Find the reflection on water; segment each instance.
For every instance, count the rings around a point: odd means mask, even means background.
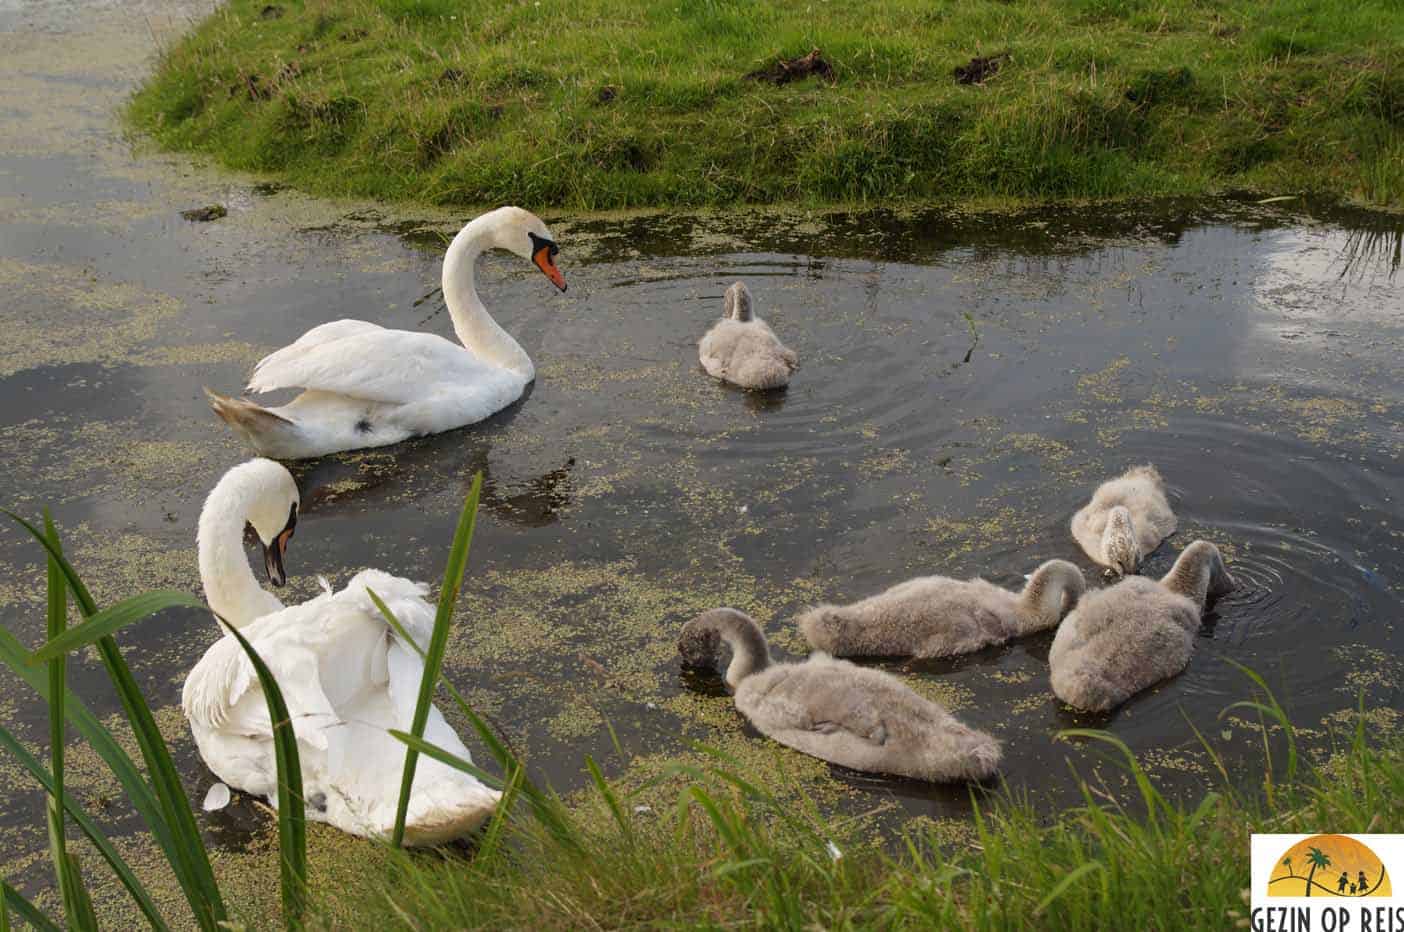
[[[969,791],[812,767],[745,727],[716,677],[681,672],[673,641],[683,621],[705,608],[731,603],[761,619],[779,657],[803,653],[789,617],[814,602],[855,599],[917,574],[979,575],[1013,588],[1041,561],[1061,556],[1100,579],[1069,537],[1066,523],[1097,483],[1135,463],[1155,462],[1171,484],[1181,530],[1146,561],[1146,574],[1162,575],[1187,541],[1206,536],[1222,548],[1241,588],[1210,607],[1188,670],[1106,716],[1075,716],[1051,697],[1046,676],[1051,632],[956,660],[879,664],[1005,743],[1005,780],[1051,809],[1079,799],[1068,764],[1086,770],[1095,756],[1052,738],[1069,725],[1107,727],[1131,745],[1171,794],[1198,796],[1212,773],[1194,731],[1211,736],[1237,772],[1259,752],[1253,723],[1219,713],[1249,686],[1228,660],[1261,670],[1311,741],[1347,727],[1358,698],[1386,711],[1400,706],[1404,528],[1400,522],[1404,305],[1393,283],[1401,249],[1399,218],[1292,203],[1167,202],[984,215],[940,211],[551,217],[572,289],[561,297],[514,256],[486,256],[480,277],[485,303],[535,358],[539,378],[523,401],[475,428],[296,466],[307,508],[289,559],[291,597],[314,595],[319,572],[339,582],[368,564],[417,579],[437,579],[471,477],[485,473],[483,511],[449,653],[449,675],[542,776],[564,789],[583,786],[586,753],[637,783],[706,740],[766,775],[783,775],[855,812],[895,799],[903,812],[942,816],[968,812]],[[104,121],[139,69],[100,50],[149,49],[145,33],[122,40],[6,41],[0,75],[51,109],[15,104],[0,139],[0,265],[6,345],[0,360],[0,504],[53,505],[76,560],[104,601],[154,586],[198,590],[193,545],[200,502],[220,474],[247,455],[207,410],[200,388],[239,386],[253,360],[332,316],[451,334],[435,286],[445,237],[464,217],[408,218],[329,205],[132,156]],[[695,342],[719,314],[722,289],[739,278],[802,365],[787,391],[757,395],[716,383],[699,370]],[[196,799],[208,784],[175,705],[184,673],[218,633],[197,613],[171,613],[121,635],[126,654],[157,706]],[[41,568],[18,535],[0,531],[0,621],[30,643],[40,635]],[[0,802],[13,851],[43,851],[41,798],[21,791]],[[29,739],[43,740],[38,709],[11,677],[0,677],[0,712]],[[264,821],[246,801],[206,823],[232,849]],[[75,687],[104,717],[118,711],[98,667],[84,660],[70,671]],[[215,200],[232,204],[229,218],[197,227],[178,220],[177,208]],[[63,96],[74,71],[104,91]],[[87,800],[112,791],[80,774],[74,787]]]

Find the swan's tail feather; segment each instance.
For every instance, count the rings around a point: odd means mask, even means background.
[[[255,449],[262,454],[276,456],[283,447],[300,435],[300,430],[294,422],[254,402],[222,395],[206,387],[204,390],[215,413],[239,433],[244,436]]]

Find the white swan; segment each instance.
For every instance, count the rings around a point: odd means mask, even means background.
[[[304,390],[288,404],[273,409],[206,390],[214,410],[260,454],[283,459],[313,457],[344,450],[381,446],[478,422],[517,400],[535,376],[532,361],[516,341],[492,319],[479,298],[474,285],[475,261],[484,250],[500,247],[532,261],[563,292],[567,285],[553,258],[559,250],[545,224],[533,214],[517,207],[503,207],[473,219],[457,234],[443,257],[442,294],[461,346],[434,334],[388,329],[366,321],[343,319],[313,328],[294,343],[259,361],[245,391],[259,393],[283,389]]]
[[[1108,711],[1135,693],[1181,671],[1189,662],[1207,598],[1233,590],[1234,583],[1215,544],[1199,539],[1183,550],[1170,572],[1160,582],[1133,575],[1114,585],[1088,594],[1066,618],[1056,634],[1049,655],[1051,682],[1055,694],[1070,706],[1087,711]]]
[[[724,678],[735,691],[734,704],[760,732],[782,744],[823,760],[861,771],[901,775],[929,781],[979,780],[994,774],[1001,757],[1000,745],[992,736],[964,725],[940,705],[922,697],[890,674],[817,653],[800,663],[772,663],[764,634],[750,616],[733,608],[708,610],[685,624],[677,645],[686,665],[698,667],[714,667],[724,642],[733,653]]]
[[[785,387],[798,365],[797,355],[782,344],[766,322],[753,314],[751,295],[743,282],[736,282],[725,292],[723,317],[699,341],[699,362],[711,376],[743,388],[763,390]]]
[[[1176,531],[1177,521],[1164,492],[1164,481],[1153,464],[1130,469],[1121,476],[1103,483],[1095,492],[1090,502],[1073,516],[1070,526],[1073,537],[1091,559],[1121,575],[1136,572],[1142,559],[1156,549],[1162,541]]]
[[[423,648],[427,644],[434,616],[423,585],[374,570],[361,571],[341,590],[289,608],[259,585],[242,553],[245,522],[253,526],[264,548],[266,569],[275,586],[284,583],[283,557],[297,520],[299,495],[288,470],[268,459],[255,459],[231,469],[212,490],[201,513],[198,535],[199,566],[209,607],[241,630],[273,672],[285,697],[298,740],[307,815],[356,835],[383,836],[392,830],[406,747],[386,733],[389,728],[409,730],[424,669],[420,656],[395,636],[366,593],[373,588]],[[221,781],[276,803],[276,773],[269,715],[256,675],[235,639],[228,633],[212,645],[186,678],[181,701],[203,760]],[[406,839],[409,844],[435,844],[468,833],[492,813],[501,795],[470,776],[420,756],[408,813]],[[425,739],[466,760],[469,752],[436,708],[431,709]]]

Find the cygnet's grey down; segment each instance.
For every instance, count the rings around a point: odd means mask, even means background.
[[[766,322],[753,313],[751,295],[743,282],[736,282],[725,293],[723,317],[704,335],[699,344],[699,359],[706,372],[716,378],[743,388],[758,390],[779,388],[787,385],[791,375],[798,367],[797,355],[781,343]]]
[[[718,608],[699,615],[684,626],[677,646],[688,666],[716,668],[723,642],[731,648],[732,658],[724,677],[733,690],[736,708],[763,734],[787,746],[823,760],[861,771],[898,775],[939,782],[982,779],[994,773],[1001,758],[1000,746],[992,736],[963,725],[941,706],[917,694],[892,675],[817,653],[800,663],[773,663],[762,631],[750,616],[731,608]]]
[[[911,656],[930,659],[968,653],[1057,625],[1079,600],[1086,586],[1080,569],[1064,560],[1051,560],[1038,567],[1020,593],[1011,592],[982,579],[960,580],[938,575],[912,579],[848,606],[821,605],[800,615],[797,621],[811,647],[839,656]]]
[[[1165,494],[1163,479],[1153,465],[1131,468],[1121,476],[1103,483],[1095,492],[1090,502],[1076,513],[1071,520],[1071,531],[1074,538],[1092,560],[1122,575],[1136,572],[1142,559],[1147,556],[1176,530],[1177,521]]]
[[[1214,543],[1198,539],[1184,550],[1168,574],[1160,581],[1133,575],[1110,587],[1089,593],[1059,627],[1049,655],[1053,692],[1064,702],[1084,711],[1108,711],[1132,695],[1183,670],[1189,661],[1207,598],[1228,592],[1235,586]]]

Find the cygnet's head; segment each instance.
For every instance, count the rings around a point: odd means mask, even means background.
[[[566,282],[554,259],[560,250],[553,236],[542,220],[528,210],[513,206],[506,206],[493,211],[484,217],[491,225],[493,240],[498,246],[534,263],[562,293],[567,289]]]
[[[685,666],[703,669],[715,669],[721,657],[722,640],[716,627],[710,625],[688,623],[681,631],[678,643],[678,649]]]
[[[1103,536],[1104,556],[1112,572],[1117,576],[1135,574],[1139,565],[1140,553],[1129,509],[1123,506],[1117,506],[1110,511]]]
[[[295,531],[300,500],[296,483],[286,468],[271,460],[259,458],[245,464],[238,470],[246,475],[252,492],[246,511],[246,520],[253,528],[263,548],[266,571],[271,584],[281,587],[286,583],[284,558],[288,544]]]
[[[727,289],[724,300],[724,317],[742,322],[750,321],[753,317],[752,300],[749,290],[743,282],[738,281]]]

